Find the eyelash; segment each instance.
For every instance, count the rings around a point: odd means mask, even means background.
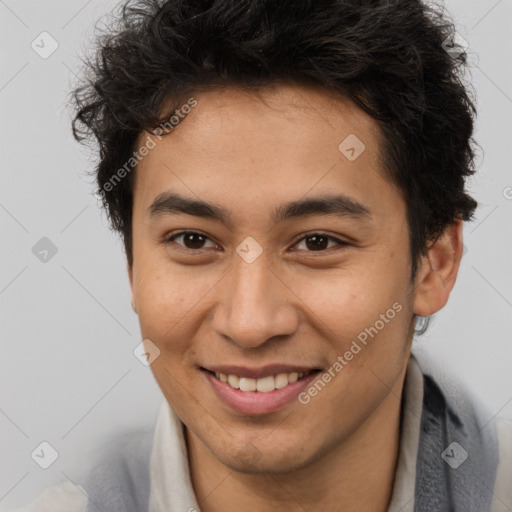
[[[337,243],[340,247],[336,249],[330,248],[317,251],[305,251],[311,253],[324,253],[330,251],[329,254],[336,253],[342,250],[351,245],[349,243],[327,234],[320,232],[312,232],[305,235],[297,241],[294,245],[296,245],[301,242],[308,238],[319,235]],[[163,240],[164,245],[174,241],[178,237],[190,234],[199,235],[209,240],[211,239],[206,235],[200,232],[194,231],[181,231],[168,236]],[[191,249],[181,246],[181,248],[187,252],[200,252],[206,249]]]

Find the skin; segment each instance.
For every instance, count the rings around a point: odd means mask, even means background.
[[[192,483],[202,512],[301,510],[385,511],[391,498],[399,447],[400,401],[411,344],[412,313],[427,316],[443,308],[455,283],[462,253],[462,221],[454,221],[421,260],[415,284],[410,281],[411,264],[405,202],[400,191],[385,177],[379,157],[380,132],[377,123],[349,101],[316,87],[280,84],[255,93],[233,87],[194,95],[198,104],[169,137],[155,138],[156,146],[138,165],[134,190],[133,223],[134,265],[128,268],[133,306],[138,315],[143,339],[150,339],[162,352],[150,367],[166,399],[185,426]],[[238,414],[220,402],[199,368],[215,364],[237,364],[251,367],[274,363],[305,365],[327,371],[364,329],[372,326],[397,301],[403,308],[306,406],[296,401],[278,411],[257,417]],[[281,203],[339,191],[371,208],[372,216],[367,220],[316,214],[272,224],[269,213]],[[156,196],[165,191],[217,204],[229,210],[234,224],[229,228],[217,221],[186,214],[163,214],[152,219],[147,210]],[[355,134],[367,147],[355,161],[348,160],[337,147],[349,134]],[[250,235],[264,250],[256,260],[248,264],[235,250]],[[332,239],[319,251],[304,237],[320,233],[351,244],[342,246]],[[182,235],[169,242],[166,238],[183,230],[197,231],[206,236],[189,242]]]

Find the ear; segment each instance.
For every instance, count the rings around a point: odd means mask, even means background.
[[[133,285],[133,269],[127,261],[127,270],[129,281],[131,292],[131,306],[134,312],[137,313],[136,306],[134,302]]]
[[[422,316],[432,315],[444,307],[448,300],[451,291],[455,283],[459,268],[463,250],[462,229],[463,221],[459,219],[446,227],[438,239],[430,247],[426,256],[422,256],[415,281],[414,290],[413,310],[415,314]]]

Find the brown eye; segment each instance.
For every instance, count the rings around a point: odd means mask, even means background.
[[[196,233],[188,233],[184,235],[183,234],[183,239],[184,245],[188,248],[195,249],[199,249],[203,246],[205,241],[205,237],[203,235]]]
[[[346,246],[350,245],[348,243],[331,236],[325,234],[319,233],[312,233],[302,238],[298,243],[299,244],[304,242],[306,248],[306,252],[325,252],[325,250],[333,247],[333,246],[329,247],[329,242],[335,242],[334,246],[339,245],[340,246],[337,250],[343,249]]]
[[[177,233],[166,239],[166,242],[173,242],[178,239],[182,237],[182,243],[178,243],[178,245],[182,245],[187,249],[194,251],[203,249],[206,241],[210,239],[207,236],[197,232],[189,231]]]
[[[321,235],[313,235],[305,238],[306,244],[309,250],[310,249],[314,251],[323,249],[327,248],[328,242],[328,237]]]
[[[334,246],[340,246],[332,252],[335,252],[342,249],[350,244],[329,235],[321,233],[311,233],[300,240],[296,245],[305,244],[305,251],[310,253],[313,252],[326,252],[327,249],[332,249],[333,245],[328,245],[334,243]],[[182,239],[182,242],[176,242],[178,245],[189,251],[199,251],[208,248],[204,245],[209,241],[213,244],[209,247],[217,247],[209,238],[209,237],[201,233],[192,231],[182,231],[171,236],[165,239],[165,243],[170,243]]]

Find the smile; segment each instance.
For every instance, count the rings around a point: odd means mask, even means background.
[[[256,392],[267,393],[277,389],[281,389],[297,381],[310,374],[313,370],[306,372],[302,372],[280,373],[256,379],[252,378],[242,377],[235,375],[227,375],[223,373],[217,372],[214,373],[215,377],[222,382],[227,383],[231,388],[246,392]]]
[[[299,394],[310,385],[313,380],[321,373],[318,369],[294,368],[279,365],[275,367],[261,368],[257,370],[238,367],[215,368],[210,370],[203,367],[201,372],[205,378],[207,385],[218,399],[233,412],[244,415],[260,415],[272,413],[291,405],[296,401]]]

